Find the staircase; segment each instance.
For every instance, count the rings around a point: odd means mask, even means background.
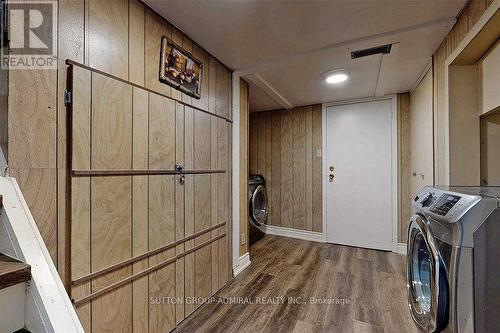
[[[20,189],[14,178],[0,176],[0,333],[84,333],[83,329],[45,245]]]
[[[25,329],[26,317],[26,295],[27,285],[31,278],[31,271],[30,266],[9,256],[0,253],[0,315],[4,318],[9,320],[0,320],[0,333],[23,332],[29,332]]]

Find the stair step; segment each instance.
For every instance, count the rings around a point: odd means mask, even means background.
[[[29,281],[31,278],[31,270],[29,265],[4,254],[0,254],[0,290],[17,284]]]

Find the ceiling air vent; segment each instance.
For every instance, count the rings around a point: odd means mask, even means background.
[[[375,47],[351,52],[351,58],[354,59],[373,55],[378,54],[389,54],[391,50],[392,44],[388,44],[384,45]]]

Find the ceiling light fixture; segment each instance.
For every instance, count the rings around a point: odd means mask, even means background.
[[[337,84],[341,83],[345,81],[349,78],[349,72],[345,70],[335,70],[333,71],[327,72],[324,76],[325,81],[329,84]]]

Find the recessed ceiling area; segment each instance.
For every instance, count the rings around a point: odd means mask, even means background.
[[[293,107],[318,103],[386,95],[411,90],[431,60],[432,55],[455,22],[455,18],[467,0],[445,1],[176,1],[144,0],[147,4],[184,32],[250,83],[250,109],[254,111]],[[384,55],[378,54],[351,60],[351,51],[393,43],[391,53]],[[336,69],[344,69],[350,72],[349,80],[339,85],[328,85],[323,79],[324,73]]]

